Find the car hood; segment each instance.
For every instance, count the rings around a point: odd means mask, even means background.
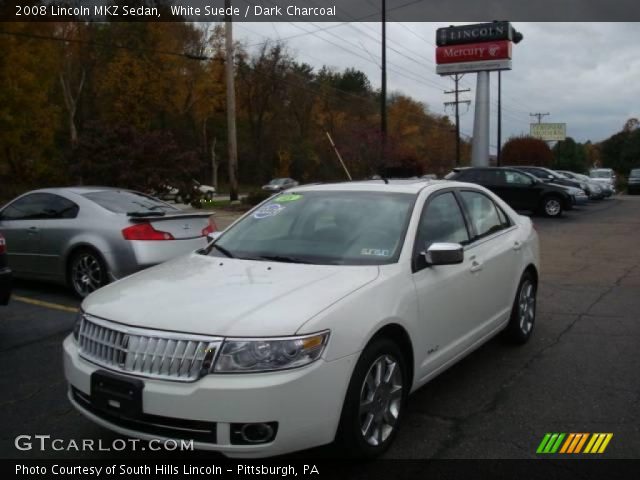
[[[377,278],[379,271],[378,266],[337,266],[297,264],[231,259],[204,256],[195,253],[168,262],[138,273],[102,288],[85,299],[81,308],[87,313],[101,318],[139,327],[223,336],[278,336],[294,334],[309,319],[339,300]]]

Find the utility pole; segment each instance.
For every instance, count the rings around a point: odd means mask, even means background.
[[[497,120],[498,118],[497,129],[497,146],[496,165],[499,166],[501,165],[501,105],[501,72],[499,69],[498,74],[498,113]]]
[[[383,168],[386,160],[387,136],[387,94],[386,49],[386,0],[382,0],[382,29],[381,42],[382,46],[381,59],[381,102],[380,106],[381,112],[381,158],[380,167]]]
[[[455,89],[443,92],[446,94],[455,94],[455,101],[451,102],[444,102],[445,108],[448,106],[453,105],[455,110],[455,128],[456,154],[455,166],[459,166],[460,162],[460,141],[459,108],[459,104],[462,103],[469,106],[471,102],[470,100],[459,100],[459,94],[461,93],[470,92],[470,89],[459,90],[459,83],[464,75],[458,74],[452,75],[455,85]]]
[[[234,76],[234,63],[232,21],[232,16],[227,14],[225,17],[225,46],[226,60],[225,64],[226,84],[227,121],[228,141],[228,163],[230,190],[230,201],[234,201],[238,200],[238,182],[237,175],[238,171],[237,150],[236,123],[235,85]],[[231,4],[230,0],[225,0],[225,11],[230,11]]]
[[[542,117],[551,115],[549,114],[551,113],[530,113],[531,118],[532,117],[536,117],[538,120],[538,122],[536,123],[540,124],[541,122]]]

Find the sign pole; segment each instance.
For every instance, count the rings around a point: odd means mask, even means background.
[[[489,141],[490,101],[490,92],[489,71],[479,71],[477,75],[476,98],[475,107],[471,165],[475,167],[484,167],[489,166]]]

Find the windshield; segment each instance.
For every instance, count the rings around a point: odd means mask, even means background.
[[[145,212],[149,211],[162,212],[170,212],[178,210],[170,205],[154,198],[137,192],[122,190],[106,190],[82,194],[83,196],[91,200],[106,209],[116,213]]]
[[[609,178],[612,176],[611,175],[610,171],[606,170],[592,170],[589,175],[593,178]]]
[[[396,262],[399,256],[416,195],[400,193],[328,191],[315,191],[311,192],[280,194],[256,209],[220,237],[208,250],[208,255],[260,260],[268,260],[298,263],[349,265],[376,265]]]

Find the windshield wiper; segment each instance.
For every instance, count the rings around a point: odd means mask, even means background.
[[[287,263],[310,264],[311,262],[304,260],[300,258],[291,256],[275,255],[261,255],[251,259],[259,260],[263,260]]]
[[[220,246],[215,243],[214,242],[211,246],[211,247],[216,249],[222,253],[226,256],[230,258],[235,258],[234,255],[225,248]]]

